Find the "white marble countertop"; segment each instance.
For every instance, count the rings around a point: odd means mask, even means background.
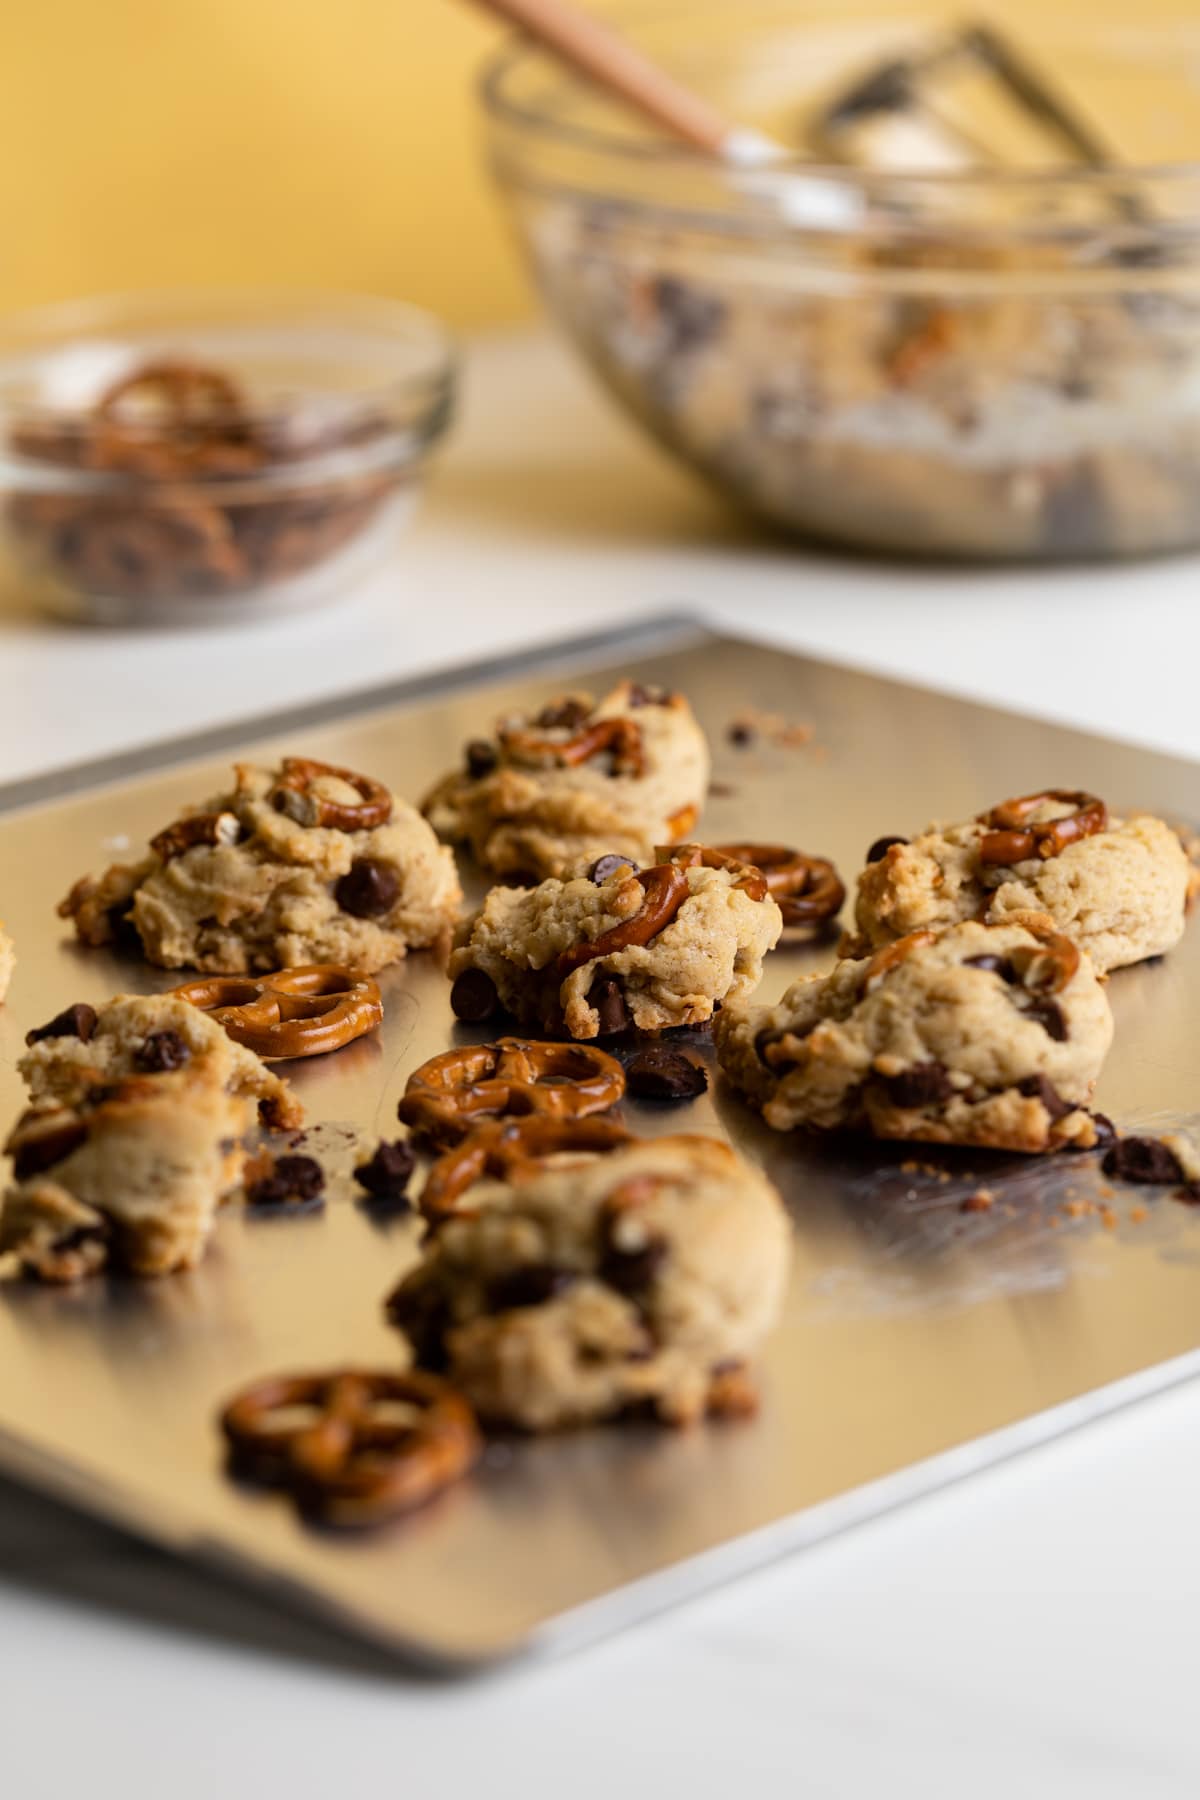
[[[737,1788],[775,1795],[951,1794],[1193,1800],[1200,1788],[1200,1742],[1193,1727],[1192,1602],[1200,1603],[1194,1524],[1200,1493],[1200,1386],[1184,1387],[559,1663],[447,1688],[405,1678],[200,1576],[0,1483],[0,1785],[17,1800],[55,1800],[72,1790],[205,1800],[218,1793],[320,1800],[370,1784],[429,1797],[495,1791],[577,1799],[670,1790],[705,1800]],[[532,337],[474,345],[463,425],[397,565],[340,608],[287,624],[247,625],[232,633],[100,634],[40,622],[15,595],[0,600],[0,782],[180,732],[654,611],[690,609],[744,633],[1200,758],[1200,710],[1192,703],[1200,632],[1196,562],[1057,572],[902,569],[806,554],[752,537],[599,405],[560,351]]]

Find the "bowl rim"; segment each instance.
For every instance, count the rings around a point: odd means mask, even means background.
[[[423,456],[449,427],[461,371],[462,352],[455,334],[437,315],[411,303],[386,296],[318,288],[213,284],[122,290],[58,300],[0,316],[0,489],[49,492],[161,494],[185,500],[189,491],[242,503],[276,490],[291,491],[369,473],[409,468]],[[16,358],[102,341],[106,331],[149,329],[155,312],[177,323],[181,338],[187,338],[189,311],[196,331],[222,323],[270,323],[273,308],[280,309],[277,328],[300,327],[306,309],[346,326],[373,327],[377,336],[410,343],[418,355],[415,368],[365,389],[361,397],[365,407],[402,406],[403,418],[382,416],[386,424],[371,441],[271,462],[242,478],[192,476],[186,480],[155,481],[139,474],[78,469],[23,454],[12,446],[13,429],[26,425],[68,425],[87,416],[78,407],[14,404],[5,390],[5,371]],[[302,400],[308,391],[298,382],[289,394],[292,401]],[[250,409],[249,418],[278,417],[278,412]]]
[[[1099,194],[1128,187],[1130,182],[1164,184],[1200,183],[1200,157],[1089,168],[1066,162],[1027,169],[932,169],[915,167],[868,169],[806,157],[799,150],[793,155],[782,154],[758,172],[774,177],[800,176],[879,196],[921,187],[953,195],[978,188],[993,193],[1081,192]],[[589,152],[617,166],[709,173],[736,199],[747,171],[687,145],[625,136],[603,128],[563,119],[511,98],[506,86],[516,70],[534,61],[554,62],[553,54],[520,32],[508,34],[477,71],[476,92],[484,110],[492,120],[521,128],[529,138]],[[680,7],[622,6],[613,19],[635,38],[638,26],[681,19]],[[559,62],[565,86],[585,91],[585,81]],[[819,21],[795,19],[797,29],[817,30]]]

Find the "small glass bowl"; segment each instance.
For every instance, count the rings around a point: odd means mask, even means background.
[[[745,507],[803,534],[877,551],[982,559],[1111,557],[1181,549],[1200,541],[1200,23],[1134,18],[1115,0],[1096,0],[1071,21],[1042,4],[1019,29],[1047,72],[1108,124],[1126,101],[1141,108],[1136,166],[890,172],[796,159],[755,171],[739,170],[653,139],[526,43],[509,46],[484,75],[491,159],[548,307],[609,388],[652,434]],[[694,0],[631,15],[630,34],[738,122],[797,140],[800,115],[896,48],[926,40],[947,14],[883,0]]]
[[[430,453],[451,421],[456,366],[449,338],[435,319],[399,303],[366,297],[216,292],[107,298],[54,307],[0,321],[0,496],[9,560],[45,606],[68,617],[105,624],[190,623],[297,610],[324,602],[382,564],[415,502]]]

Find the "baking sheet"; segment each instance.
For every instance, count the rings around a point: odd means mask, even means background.
[[[627,1101],[626,1121],[647,1134],[683,1128],[728,1135],[779,1182],[796,1226],[787,1315],[764,1356],[760,1418],[676,1434],[639,1425],[494,1446],[479,1473],[417,1516],[373,1535],[349,1538],[305,1527],[283,1500],[228,1481],[214,1422],[221,1401],[256,1374],[326,1363],[395,1361],[398,1343],[380,1303],[416,1253],[417,1224],[373,1218],[338,1175],[323,1215],[292,1219],[224,1215],[201,1268],[151,1284],[108,1279],[68,1291],[0,1281],[0,1468],[187,1556],[198,1558],[400,1656],[450,1671],[580,1641],[1200,1370],[1200,1218],[1155,1190],[1108,1191],[1093,1158],[1035,1162],[901,1147],[809,1146],[767,1132],[718,1081],[703,1101],[675,1110]],[[310,754],[373,772],[415,799],[496,713],[622,673],[686,688],[713,740],[716,789],[701,829],[708,840],[786,840],[834,858],[849,882],[872,839],[1051,784],[1099,790],[1116,809],[1146,806],[1186,819],[1200,808],[1193,765],[664,621],[516,660],[501,682],[416,683],[253,724],[0,793],[0,905],[21,955],[7,1007],[0,1009],[0,1122],[22,1104],[15,1064],[24,1031],[70,1002],[171,985],[180,978],[71,943],[52,910],[77,874],[112,860],[222,781],[231,752]],[[381,977],[388,1017],[382,1035],[292,1072],[315,1126],[311,1147],[337,1171],[350,1166],[355,1142],[395,1132],[395,1108],[410,1069],[465,1034],[448,1013],[448,983],[429,957],[416,956]],[[1118,1037],[1097,1098],[1122,1124],[1190,1121],[1200,1088],[1200,933],[1165,960],[1112,978]],[[811,743],[729,746],[725,727],[747,705],[813,725]],[[832,959],[829,946],[783,948],[768,960],[763,999]],[[995,1197],[986,1212],[962,1208],[982,1185]]]

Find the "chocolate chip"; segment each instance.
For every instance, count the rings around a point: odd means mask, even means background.
[[[965,959],[963,965],[998,974],[1007,984],[1014,985],[1019,982],[1019,976],[1014,966],[1009,958],[991,954],[983,954],[978,956]]]
[[[627,1091],[637,1098],[665,1101],[692,1100],[708,1088],[708,1070],[681,1053],[661,1045],[653,1045],[639,1052],[625,1067]]]
[[[85,1003],[76,1003],[58,1014],[47,1023],[26,1033],[25,1042],[27,1046],[46,1039],[65,1037],[74,1037],[85,1043],[93,1036],[97,1022],[97,1014],[94,1008]]]
[[[600,1278],[617,1291],[628,1297],[644,1294],[653,1284],[662,1271],[669,1257],[668,1245],[660,1239],[652,1239],[644,1246],[635,1250],[625,1250],[611,1243],[606,1247],[599,1269]]]
[[[445,1345],[446,1336],[454,1321],[445,1296],[419,1271],[413,1276],[407,1276],[393,1291],[384,1305],[387,1319],[408,1338],[416,1361],[421,1367],[435,1371],[445,1367],[447,1360]]]
[[[1017,1091],[1023,1096],[1039,1099],[1052,1121],[1059,1119],[1078,1109],[1071,1103],[1064,1100],[1051,1080],[1043,1074],[1038,1074],[1019,1081]]]
[[[659,686],[651,686],[633,682],[630,687],[628,701],[630,708],[635,709],[651,705],[660,706],[669,704],[671,696],[667,690]]]
[[[727,739],[730,744],[737,747],[746,747],[755,741],[757,734],[754,727],[746,721],[736,721],[727,728]]]
[[[1068,1041],[1069,1032],[1065,1017],[1057,1002],[1049,998],[1039,998],[1021,1007],[1022,1014],[1040,1025],[1053,1040],[1060,1042]]]
[[[262,1177],[247,1183],[246,1190],[247,1199],[252,1205],[271,1207],[299,1203],[313,1203],[322,1195],[325,1185],[325,1176],[320,1164],[312,1157],[301,1155],[285,1155],[275,1159],[271,1171]]]
[[[176,1070],[187,1064],[191,1058],[191,1049],[181,1035],[169,1029],[149,1034],[135,1050],[132,1059],[135,1067],[142,1073],[156,1073]]]
[[[599,1018],[599,1036],[615,1035],[627,1029],[630,1021],[620,981],[614,977],[603,977],[592,985],[588,997]]]
[[[889,1097],[894,1105],[901,1108],[911,1108],[939,1104],[949,1099],[955,1091],[944,1066],[934,1061],[915,1065],[886,1080]]]
[[[1185,1173],[1175,1153],[1161,1140],[1150,1137],[1131,1136],[1118,1140],[1106,1153],[1102,1165],[1104,1174],[1135,1183],[1168,1184],[1184,1182]]]
[[[373,858],[359,858],[353,862],[350,869],[335,885],[334,898],[342,911],[359,918],[377,918],[386,915],[392,908],[400,892],[400,876],[394,868]]]
[[[483,739],[475,739],[466,744],[465,761],[468,774],[475,779],[483,779],[497,768],[500,759],[498,750],[490,741]]]
[[[1117,1130],[1113,1122],[1108,1116],[1098,1112],[1091,1112],[1091,1117],[1096,1136],[1096,1143],[1094,1148],[1104,1148],[1115,1143],[1118,1138]]]
[[[108,911],[108,919],[113,941],[118,947],[140,952],[142,948],[142,942],[136,924],[134,911],[128,902],[123,902]]]
[[[557,729],[576,730],[591,717],[591,708],[579,699],[569,698],[549,705],[541,710],[535,720],[536,726],[542,729]]]
[[[369,1160],[354,1169],[354,1178],[369,1194],[380,1199],[397,1200],[403,1198],[416,1164],[415,1153],[407,1140],[402,1139],[391,1142],[381,1142]]]
[[[487,1305],[490,1312],[500,1312],[542,1305],[567,1291],[579,1279],[575,1271],[554,1264],[537,1264],[512,1270],[492,1281],[487,1289]]]
[[[888,850],[894,845],[905,845],[910,841],[903,836],[893,835],[885,835],[874,841],[867,853],[866,860],[868,864],[872,864],[882,859]]]
[[[60,1163],[87,1140],[88,1132],[87,1125],[81,1120],[70,1117],[62,1121],[47,1124],[45,1129],[38,1131],[14,1146],[11,1152],[16,1180],[24,1180]]]
[[[607,854],[597,859],[589,871],[589,878],[595,885],[601,885],[621,868],[632,866],[631,859],[614,854]]]
[[[669,337],[671,351],[680,354],[699,348],[719,332],[726,316],[726,304],[721,298],[673,275],[662,275],[655,279],[652,290],[654,303]]]
[[[499,1008],[499,998],[494,982],[486,972],[477,968],[469,968],[458,975],[451,988],[450,1003],[455,1017],[466,1023],[481,1023],[491,1018]]]

